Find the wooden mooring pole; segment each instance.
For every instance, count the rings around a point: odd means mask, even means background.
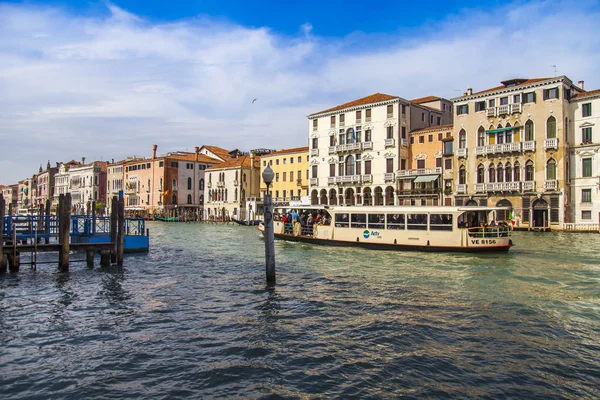
[[[6,204],[2,194],[0,194],[0,274],[6,273],[7,265],[7,259],[3,252],[4,238],[3,234],[4,224],[5,208]]]
[[[114,195],[111,201],[110,238],[110,242],[114,244],[113,249],[110,253],[110,264],[116,264],[117,260],[117,239],[118,217],[118,198]]]
[[[51,205],[49,198],[46,202],[45,211],[46,211],[44,227],[44,233],[46,234],[45,241],[46,244],[49,244],[50,240],[49,233],[50,235],[50,225],[51,213],[50,215],[51,207],[50,209]]]
[[[61,246],[59,253],[59,270],[66,273],[69,269],[70,234],[71,206],[71,194],[67,193],[66,195],[62,194],[59,197],[59,243]]]
[[[117,233],[118,231],[117,244],[118,253],[117,256],[117,266],[123,266],[124,252],[124,209],[124,198],[119,196],[118,205],[118,226]]]

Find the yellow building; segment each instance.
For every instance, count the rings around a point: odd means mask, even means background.
[[[301,197],[308,196],[309,179],[308,176],[308,164],[309,150],[307,146],[297,148],[285,149],[261,156],[261,176],[267,165],[270,165],[275,175],[270,189],[273,197],[273,202],[278,205],[289,205],[290,201],[301,201]],[[266,191],[266,186],[262,179],[260,189],[262,196]]]

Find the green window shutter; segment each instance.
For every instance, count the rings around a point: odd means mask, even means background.
[[[536,94],[537,93],[533,92],[533,103],[536,103]]]
[[[548,99],[548,91],[549,90],[545,89],[543,91],[543,99],[546,100]]]
[[[556,89],[557,97],[555,98],[559,99],[560,97],[560,89],[558,86]]]

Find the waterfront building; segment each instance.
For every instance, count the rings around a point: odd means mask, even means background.
[[[37,175],[32,176],[23,180],[18,183],[18,195],[17,206],[18,210],[27,210],[27,212],[32,212],[36,210],[37,204]]]
[[[70,185],[70,169],[73,167],[78,166],[81,164],[74,160],[70,160],[72,161],[60,163],[58,166],[58,170],[55,175],[54,180],[54,185],[55,189],[54,194],[52,208],[55,212],[57,209],[60,195],[63,194],[63,195],[71,192]]]
[[[266,154],[261,156],[260,177],[268,165],[276,173],[270,188],[275,206],[289,206],[291,201],[292,204],[300,202],[304,196],[307,203],[308,190],[309,184],[308,170],[309,148],[307,146],[295,148],[284,149]],[[266,186],[261,178],[260,192],[263,197],[266,191]]]
[[[9,210],[16,214],[17,210],[18,200],[19,184],[12,185],[7,185],[2,187],[2,194],[5,201],[5,215],[10,215]]]
[[[91,163],[85,164],[85,158],[83,158],[80,164],[69,169],[69,184],[72,202],[71,204],[73,212],[77,214],[87,214],[91,213],[92,202],[96,202],[97,210],[105,210],[107,173],[107,162],[95,161]]]
[[[248,198],[255,198],[259,196],[260,190],[260,173],[261,169],[260,158],[253,153],[247,154],[237,152],[234,156],[220,163],[214,165],[206,169],[205,204],[205,218],[232,218],[244,219],[256,213],[255,209],[248,210],[249,215],[244,215]]]
[[[418,129],[410,132],[408,151],[408,160],[407,167],[398,171],[398,205],[443,205],[443,187],[445,181],[451,187],[446,175],[446,180],[443,179],[443,173],[452,173],[452,159],[447,159],[443,165],[442,151],[443,147],[443,139],[452,136],[452,124],[447,124]]]
[[[571,222],[576,225],[581,225],[581,229],[585,229],[585,225],[595,224],[597,230],[600,223],[600,90],[595,90],[578,94],[573,97],[571,102],[573,114],[573,134],[569,136],[570,144],[571,171],[570,176],[572,206],[571,209],[572,213]],[[579,229],[579,227],[566,225],[565,229]],[[579,82],[580,87],[583,88],[583,82]]]
[[[339,204],[390,205],[399,204],[400,199],[397,195],[397,188],[402,172],[411,169],[409,145],[409,132],[418,129],[452,123],[452,103],[448,100],[431,96],[410,101],[397,96],[378,93],[309,115],[309,172],[310,176],[309,187],[312,204],[334,205]]]
[[[55,176],[58,170],[58,163],[55,167],[51,166],[49,160],[44,171],[40,164],[40,170],[37,176],[37,204],[45,206],[47,200],[53,201],[54,193]]]
[[[110,215],[112,202],[111,202],[113,197],[117,196],[118,198],[120,192],[124,190],[124,164],[126,160],[114,161],[114,158],[107,166],[107,180],[106,203],[106,214]]]
[[[553,78],[513,79],[501,82],[500,86],[476,92],[469,88],[463,96],[453,99],[455,112],[453,133],[454,139],[454,156],[457,164],[454,170],[455,191],[454,196],[455,205],[507,206],[511,211],[499,213],[498,220],[506,220],[513,216],[518,225],[531,228],[560,228],[569,217],[570,196],[568,180],[569,160],[568,144],[573,133],[570,127],[572,119],[570,98],[582,91],[566,77],[561,76]]]

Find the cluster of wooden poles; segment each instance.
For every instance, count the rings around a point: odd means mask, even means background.
[[[60,194],[57,212],[57,243],[49,243],[49,239],[43,245],[38,238],[31,238],[30,244],[18,244],[16,227],[13,227],[12,231],[0,237],[0,273],[5,273],[7,268],[12,272],[18,271],[21,264],[20,256],[21,252],[32,252],[31,262],[32,268],[41,263],[37,261],[37,252],[58,252],[58,267],[60,271],[69,271],[70,251],[84,251],[86,255],[86,262],[89,267],[93,267],[95,253],[100,253],[100,265],[104,267],[113,264],[122,267],[124,256],[124,199],[116,196],[112,198],[110,221],[110,242],[104,243],[70,243],[71,225],[71,209],[72,203],[71,194]],[[43,215],[42,208],[38,217],[39,225],[46,224],[44,231],[49,232],[49,214]],[[6,206],[4,198],[0,194],[0,219],[3,228]],[[49,213],[49,204],[47,204],[45,213]]]

